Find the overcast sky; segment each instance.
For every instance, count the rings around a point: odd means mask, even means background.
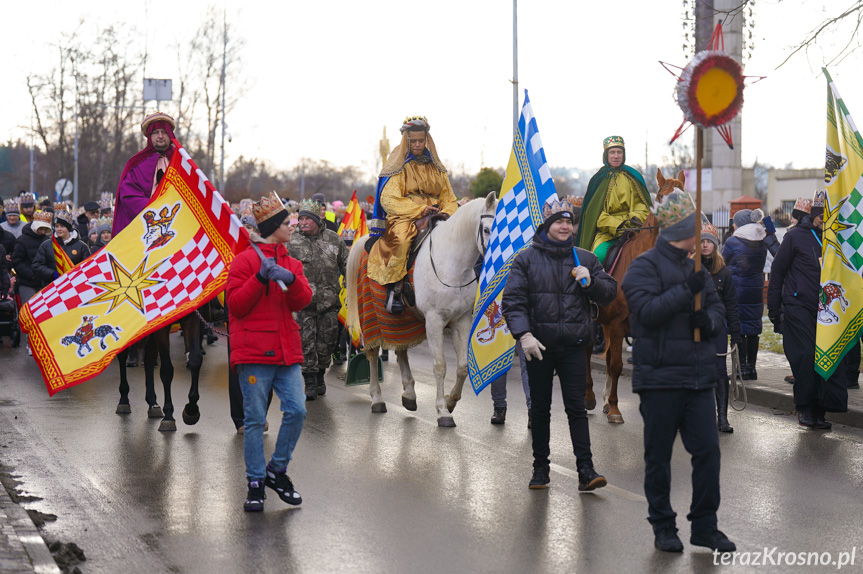
[[[251,82],[246,96],[227,120],[233,141],[226,146],[228,163],[239,155],[266,159],[279,168],[293,168],[301,157],[325,159],[337,165],[357,165],[372,174],[384,125],[392,145],[397,142],[399,124],[406,115],[427,115],[441,156],[450,169],[474,173],[480,166],[505,167],[512,142],[512,3],[508,0],[365,1],[255,2],[230,0],[223,4],[244,40],[243,73]],[[625,137],[629,163],[642,163],[647,140],[650,162],[660,162],[668,153],[667,142],[683,118],[672,97],[675,80],[658,64],[659,59],[682,66],[682,0],[618,0],[614,3],[562,0],[522,0],[519,9],[519,82],[529,92],[550,165],[589,168],[601,165],[602,139],[614,133]],[[742,148],[744,166],[757,161],[778,166],[820,167],[824,160],[826,81],[819,75],[823,60],[850,37],[836,38],[776,69],[793,45],[821,20],[847,6],[847,0],[756,0],[756,48],[743,73],[769,77],[745,90]],[[209,1],[141,2],[35,0],[4,5],[5,31],[0,39],[3,88],[0,92],[0,132],[7,138],[27,137],[30,109],[25,80],[28,73],[46,73],[56,56],[49,44],[83,18],[93,26],[133,22],[149,45],[148,77],[177,78],[176,58],[169,47],[197,29]],[[863,56],[853,56],[830,68],[853,117],[863,122]]]

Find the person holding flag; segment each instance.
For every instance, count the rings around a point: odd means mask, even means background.
[[[531,401],[533,460],[533,475],[529,483],[530,489],[543,489],[550,483],[550,416],[553,375],[558,374],[578,471],[578,491],[590,491],[607,485],[606,479],[595,471],[591,452],[587,414],[584,403],[586,387],[586,366],[585,347],[592,337],[589,302],[593,301],[602,306],[612,303],[616,295],[618,282],[603,270],[594,254],[573,246],[573,231],[578,227],[580,209],[574,205],[571,196],[560,200],[555,195],[549,197],[543,207],[543,224],[537,231],[530,246],[517,255],[511,266],[502,299],[502,311],[512,336],[521,344],[527,363]]]
[[[78,236],[73,215],[69,210],[67,205],[62,203],[55,203],[53,207],[55,211],[54,218],[54,235],[51,241],[44,241],[39,247],[34,260],[33,267],[35,273],[47,284],[66,272],[90,256],[90,251],[88,247]]]

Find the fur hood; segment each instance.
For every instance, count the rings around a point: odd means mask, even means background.
[[[765,239],[766,235],[766,229],[759,223],[750,223],[739,227],[732,236],[751,241],[761,241]]]

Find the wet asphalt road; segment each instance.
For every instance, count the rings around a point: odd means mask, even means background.
[[[559,392],[555,394],[552,415],[552,485],[545,491],[530,491],[531,451],[521,384],[511,377],[507,425],[490,426],[491,400],[487,390],[477,397],[468,389],[455,411],[456,429],[436,426],[432,368],[426,345],[412,352],[420,410],[410,414],[401,406],[397,364],[385,362],[387,415],[371,414],[367,387],[346,387],[331,370],[326,397],[308,404],[308,417],[289,472],[305,501],[292,509],[270,493],[263,515],[242,512],[245,489],[242,442],[229,417],[225,347],[221,341],[208,350],[201,378],[201,421],[192,428],[179,421],[177,433],[158,433],[158,420],[147,420],[142,368],[132,369],[132,415],[116,416],[118,370],[115,364],[97,378],[49,399],[37,368],[22,349],[0,348],[0,458],[18,471],[27,493],[44,498],[30,507],[59,516],[46,527],[46,536],[80,545],[88,556],[83,572],[309,572],[403,573],[408,572],[700,572],[713,567],[713,554],[688,544],[689,459],[678,440],[673,461],[673,499],[685,552],[674,556],[655,551],[642,489],[642,424],[628,380],[622,381],[621,409],[627,423],[612,427],[598,409],[589,415],[594,461],[611,485],[595,493],[580,494]],[[720,527],[744,550],[850,552],[856,547],[856,564],[842,571],[863,571],[863,431],[840,426],[828,434],[802,430],[790,416],[752,407],[730,416],[736,433],[721,437],[723,458]],[[184,371],[174,391],[179,413],[188,389]],[[272,429],[280,421],[277,398],[268,417]],[[182,344],[174,340],[175,364],[180,364]],[[277,433],[266,434],[265,445],[271,450]],[[721,571],[752,571],[728,566]],[[814,570],[834,571],[833,565]]]

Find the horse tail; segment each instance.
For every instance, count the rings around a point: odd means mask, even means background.
[[[362,254],[365,249],[365,244],[370,236],[366,235],[354,241],[351,248],[346,267],[346,301],[347,311],[346,326],[354,333],[361,337],[361,322],[359,318],[358,303],[359,298],[358,287],[358,275]]]

